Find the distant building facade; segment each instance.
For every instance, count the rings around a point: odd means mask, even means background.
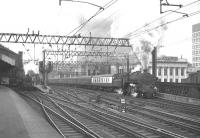
[[[188,75],[187,74],[188,63],[186,59],[184,59],[176,57],[166,56],[162,56],[157,59],[157,76],[159,80],[159,81],[164,82],[172,82],[181,83],[183,79],[187,78]],[[149,73],[153,74],[152,73],[152,65],[151,62],[149,68],[148,66]]]
[[[195,68],[199,68],[200,71],[200,23],[197,24],[193,25],[192,28],[192,63]]]

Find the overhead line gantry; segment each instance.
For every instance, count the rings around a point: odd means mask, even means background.
[[[68,50],[62,51],[54,51],[47,50],[43,51],[46,53],[46,56],[51,55],[65,55],[66,59],[67,57],[80,56],[96,56],[105,57],[103,56],[107,57],[105,56],[112,57],[117,57],[115,56],[119,57],[123,57],[128,53],[121,53],[109,52],[93,51],[66,51]]]
[[[10,33],[0,33],[0,42],[11,43],[15,43],[34,44],[40,44],[65,45],[80,45],[91,46],[102,46],[125,47],[131,47],[129,43],[129,40],[125,38],[107,38],[103,37],[79,36],[70,36],[52,35],[48,35],[32,34],[28,34]]]
[[[123,38],[112,38],[84,36],[77,35],[71,36],[51,35],[42,35],[38,32],[37,34],[33,33],[32,34],[26,33],[27,34],[13,33],[0,33],[0,42],[8,43],[12,43],[31,44],[47,44],[52,46],[55,45],[57,46],[60,45],[63,47],[68,46],[84,46],[86,47],[91,46],[93,50],[93,47],[107,47],[107,52],[100,52],[90,51],[92,52],[84,51],[73,51],[69,50],[63,52],[63,48],[62,47],[62,52],[58,51],[46,51],[51,55],[55,55],[60,53],[60,55],[65,54],[66,58],[70,57],[71,55],[74,56],[113,56],[113,53],[108,51],[108,47],[114,47],[115,49],[119,47],[130,48],[132,47],[129,43],[129,39]],[[46,57],[45,54],[46,49],[43,52],[43,67],[45,71],[45,73],[43,73],[44,84],[46,84],[46,77],[45,60]]]

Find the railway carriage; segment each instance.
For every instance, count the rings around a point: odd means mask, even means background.
[[[112,92],[116,90],[122,89],[124,95],[130,95],[133,93],[137,93],[138,97],[153,98],[155,94],[156,90],[155,89],[155,83],[156,79],[150,74],[149,73],[145,73],[135,72],[136,73],[126,74],[108,74],[92,76],[87,76],[68,78],[54,79],[50,79],[48,80],[49,84],[75,86],[93,89],[97,89],[104,90]]]
[[[113,74],[104,74],[106,75],[102,75],[92,76],[91,79],[91,86],[95,88],[95,87],[101,89],[103,89],[109,91],[115,91],[113,90],[117,89],[121,87],[121,84],[117,83],[116,79]]]

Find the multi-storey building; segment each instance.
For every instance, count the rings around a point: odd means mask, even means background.
[[[159,81],[164,82],[174,82],[178,83],[182,82],[183,79],[187,78],[187,71],[188,63],[186,59],[179,58],[177,57],[173,57],[163,56],[159,58],[157,58],[157,76],[159,80]],[[152,72],[152,65],[150,62],[150,65],[148,69],[151,74]]]
[[[195,68],[199,68],[200,70],[200,23],[193,25],[192,28],[192,61],[193,65]]]

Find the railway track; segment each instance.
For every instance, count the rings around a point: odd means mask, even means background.
[[[173,114],[171,114],[164,112],[154,110],[142,107],[136,106],[133,107],[131,104],[131,106],[127,104],[127,112],[138,116],[142,118],[146,117],[147,118],[151,121],[156,122],[175,132],[177,131],[181,131],[181,133],[184,133],[187,137],[189,133],[189,137],[193,136],[194,137],[200,136],[200,127],[199,122],[196,122],[195,120],[188,118],[182,118],[181,116],[177,116]],[[115,101],[111,102],[111,100],[107,98],[106,99],[102,99],[102,101],[108,103],[108,104],[113,103],[111,104],[116,104],[117,101]],[[116,105],[119,106],[119,104]]]
[[[88,126],[90,126],[90,128],[96,128],[95,131],[97,131],[101,136],[99,137],[111,138],[115,137],[124,138],[147,138],[147,137],[135,132],[135,131],[130,130],[119,125],[114,122],[109,122],[109,123],[102,119],[103,118],[99,119],[98,117],[94,117],[95,121],[95,127],[93,122],[91,122],[91,115],[88,115],[87,118],[88,118],[87,122],[86,122],[85,118],[83,121],[87,123],[87,127]],[[50,98],[48,98],[43,95],[41,96],[40,94],[40,97],[43,97],[43,104],[49,105],[53,100],[52,99],[49,103],[48,99]],[[72,115],[77,117],[77,109],[76,110],[74,106],[71,110],[74,110],[75,114]],[[81,111],[82,116],[86,115],[86,112],[84,115]],[[103,125],[99,125],[99,123],[101,124]],[[52,109],[52,104],[51,107]],[[68,112],[67,114],[69,115]],[[75,119],[78,120],[77,118]],[[85,126],[86,128],[86,125],[84,125]],[[64,112],[66,112],[65,110]],[[81,122],[80,124],[82,124]],[[153,136],[152,138],[154,138]]]
[[[200,135],[198,133],[200,132],[197,130],[194,131],[194,128],[190,128],[192,130],[189,130],[193,132],[191,133],[189,133],[188,130],[189,128],[185,129],[185,126],[183,131],[183,127],[182,125],[181,129],[178,130],[181,131],[181,134],[185,133],[183,134],[187,137],[197,137]],[[165,123],[167,122],[168,126],[169,124],[171,128],[174,124],[171,124],[174,122],[170,122],[169,118]],[[77,93],[76,96],[74,97],[77,97]],[[175,126],[173,129],[176,128]],[[158,118],[159,117],[155,118],[158,119]],[[179,126],[180,128],[180,123]],[[60,91],[62,91],[61,89]],[[67,95],[69,95],[68,93]],[[165,126],[166,128],[166,125]]]
[[[23,95],[31,99],[37,103],[40,104],[47,118],[47,119],[52,126],[54,126],[57,131],[65,138],[69,137],[70,138],[102,138],[93,132],[89,130],[81,124],[78,124],[76,120],[68,119],[65,115],[64,117],[64,113],[61,113],[55,105],[51,104],[53,102],[49,100],[49,98],[40,95],[40,96],[34,94],[34,95],[29,93],[28,95]]]
[[[182,115],[180,116],[185,116],[194,118],[195,119],[200,120],[200,108],[198,106],[185,104],[183,103],[172,101],[161,99],[144,99],[140,98],[126,97],[126,101],[127,99],[130,104],[138,105],[147,106],[157,107],[166,110],[171,113],[178,114]],[[87,93],[91,95],[99,94],[101,95],[105,95],[109,97],[114,97],[119,98],[119,95],[111,94],[106,92],[98,91],[94,92],[93,90],[88,90],[84,89],[76,88],[77,93],[79,94],[79,90],[84,91],[84,93]],[[67,88],[62,88],[65,89]]]
[[[170,108],[174,110],[172,111],[177,111],[181,112],[194,116],[194,115],[200,117],[200,110],[199,106],[186,104],[178,102],[166,100],[164,99],[158,99],[160,98],[153,100],[155,101],[149,100],[142,100],[145,104],[149,104],[153,106],[161,107],[162,108],[168,109]],[[134,98],[133,103],[135,100]]]
[[[115,127],[119,125],[121,130],[122,128],[125,130],[130,131],[130,132],[126,132],[123,134],[127,134],[131,132],[133,130],[138,133],[142,133],[145,137],[151,138],[156,137],[182,137],[177,135],[170,133],[164,130],[143,124],[136,122],[133,120],[129,121],[131,120],[122,119],[124,118],[121,116],[117,116],[113,114],[108,114],[107,111],[103,112],[102,111],[94,110],[91,106],[85,105],[84,108],[85,111],[82,111],[78,113],[76,112],[76,114],[82,114],[83,112],[87,113],[91,113],[87,115],[89,116],[88,117],[94,116],[101,120],[106,120],[102,123],[105,124],[111,124],[115,123],[113,121],[117,122],[121,122],[119,123],[114,125]],[[65,109],[66,107],[68,111],[74,109],[73,103],[70,104],[72,104],[71,106],[67,106],[63,104],[62,105]],[[78,111],[82,110],[83,106],[79,105],[78,106],[82,107]],[[126,126],[126,128],[122,127],[125,126]],[[68,102],[70,101],[66,101],[64,102]],[[77,106],[76,104],[75,106]],[[88,108],[89,107],[91,108]],[[125,122],[127,123],[124,123]]]
[[[178,102],[166,100],[165,99],[161,99],[157,98],[152,100],[153,99],[144,99],[140,98],[126,97],[126,99],[130,104],[146,106],[150,106],[160,108],[170,113],[177,114],[179,114],[181,116],[185,116],[189,118],[193,118],[197,120],[200,120],[200,108],[198,106],[186,104]],[[103,95],[108,95],[108,97],[112,96],[113,97],[119,98],[119,95],[112,94],[105,92],[98,92],[98,91],[95,93]],[[91,90],[77,89],[77,91],[81,90],[85,90],[83,91],[91,94],[94,95],[94,91]]]

